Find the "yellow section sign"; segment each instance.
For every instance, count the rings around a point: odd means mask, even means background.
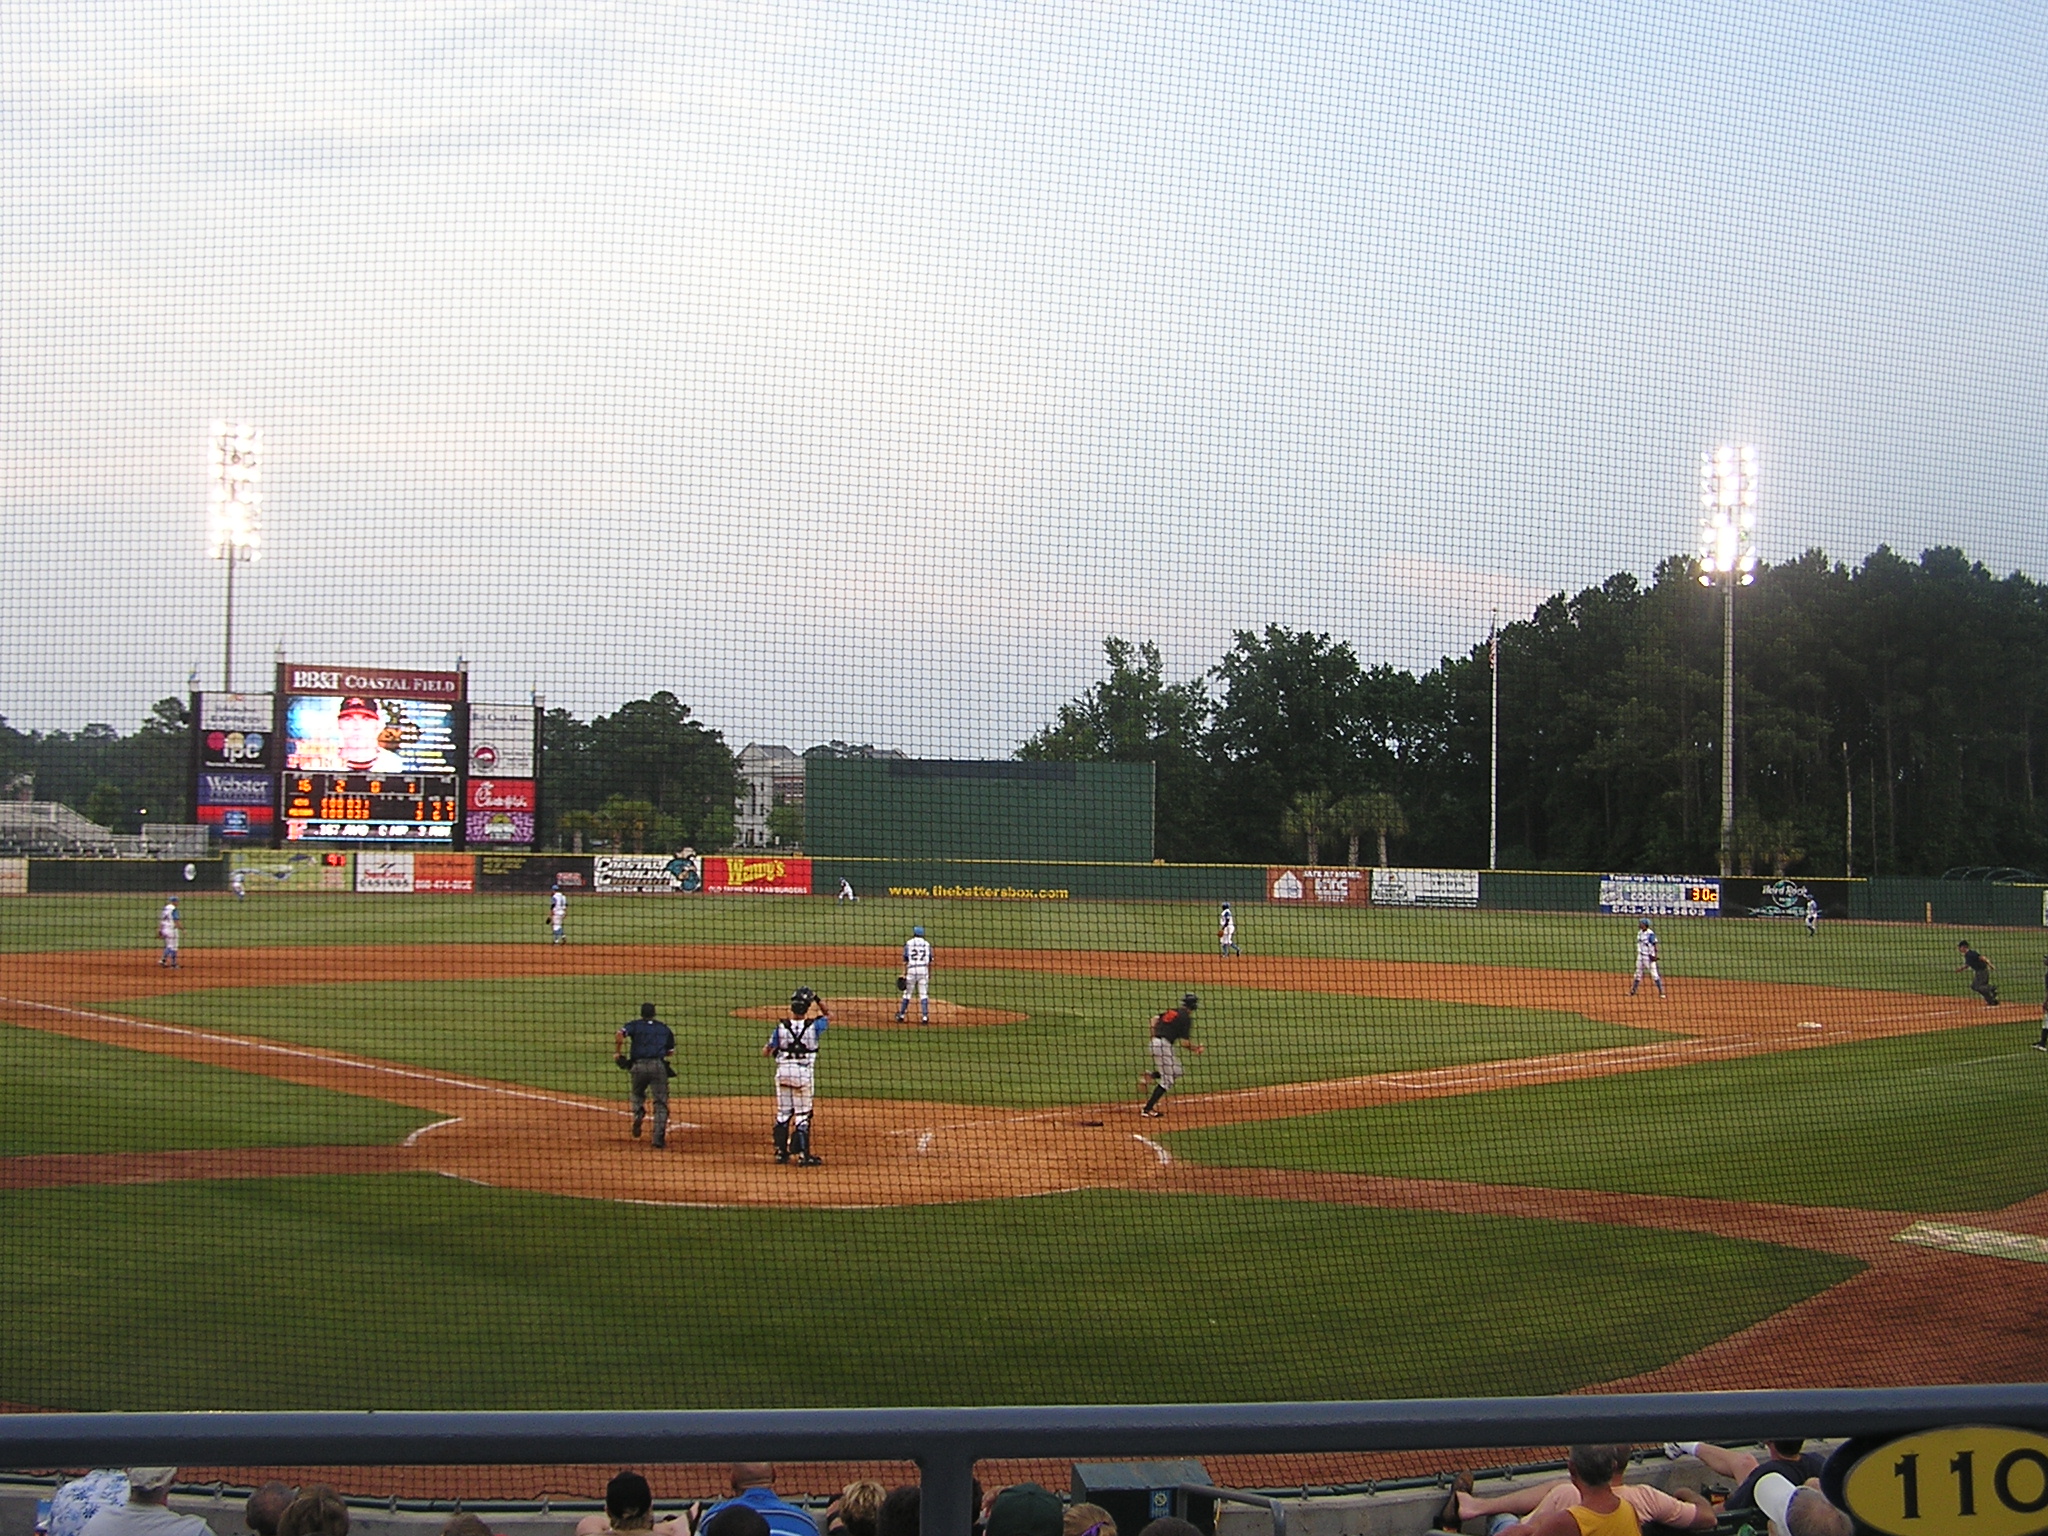
[[[1961,1426],[1922,1431],[1880,1444],[1857,1459],[1841,1482],[1842,1503],[1860,1522],[1890,1536],[2031,1536],[2048,1531],[2048,1436],[2027,1430],[1993,1426]]]

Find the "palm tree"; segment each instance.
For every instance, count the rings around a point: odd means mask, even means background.
[[[1334,801],[1329,792],[1318,788],[1297,793],[1283,814],[1282,829],[1287,835],[1304,837],[1307,847],[1307,863],[1312,866],[1318,863],[1320,839],[1334,829]]]
[[[1389,836],[1405,836],[1409,829],[1404,812],[1396,796],[1384,791],[1371,791],[1346,797],[1337,809],[1340,823],[1351,839],[1351,862],[1354,866],[1358,863],[1359,842],[1362,831],[1369,828],[1377,833],[1377,866],[1384,868],[1389,863],[1387,843]]]

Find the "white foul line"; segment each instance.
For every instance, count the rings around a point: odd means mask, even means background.
[[[1895,1235],[1895,1240],[1950,1252],[2044,1264],[2048,1264],[2048,1240],[2037,1236],[1930,1221],[1918,1221]]]
[[[386,1064],[140,1019],[30,1001],[0,998],[0,1006],[30,1008],[142,1030],[187,1037],[207,1042],[342,1066],[347,1068],[477,1092],[609,1114],[625,1113],[612,1106],[397,1067]]]
[[[1141,1134],[1133,1133],[1133,1139],[1141,1143],[1152,1151],[1162,1166],[1169,1165],[1174,1161],[1171,1153],[1160,1144]]]

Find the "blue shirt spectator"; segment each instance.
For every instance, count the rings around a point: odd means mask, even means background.
[[[730,1474],[734,1497],[705,1510],[699,1529],[722,1510],[732,1505],[742,1505],[760,1514],[767,1522],[771,1536],[819,1536],[818,1525],[804,1510],[780,1498],[772,1488],[774,1469],[769,1463],[735,1463]]]

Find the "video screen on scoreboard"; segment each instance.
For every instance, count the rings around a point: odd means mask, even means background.
[[[286,772],[281,776],[279,812],[287,841],[453,843],[462,814],[458,774],[461,758],[456,732],[456,705],[447,702],[356,694],[288,695],[283,730]]]

